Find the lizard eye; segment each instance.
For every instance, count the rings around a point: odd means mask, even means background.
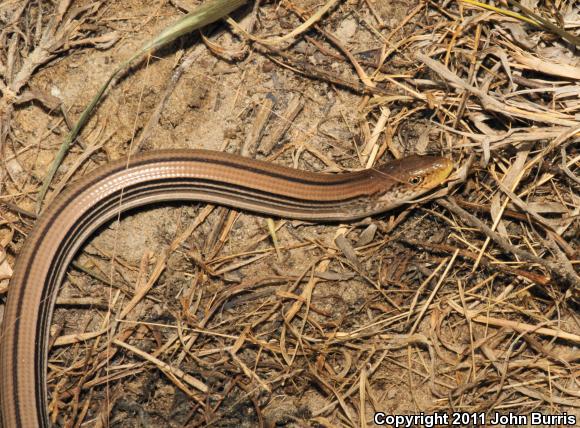
[[[416,186],[422,183],[423,181],[423,177],[421,176],[413,176],[409,178],[409,183],[412,185]]]

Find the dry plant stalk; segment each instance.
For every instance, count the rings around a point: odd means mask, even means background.
[[[0,299],[10,292],[7,282],[16,251],[33,222],[33,196],[38,194],[38,175],[27,171],[46,171],[67,129],[63,102],[46,87],[46,81],[66,82],[74,66],[94,80],[96,72],[88,66],[103,48],[119,64],[111,79],[132,60],[168,42],[145,67],[152,74],[127,73],[108,94],[102,105],[115,101],[128,110],[138,130],[127,137],[119,120],[93,100],[63,146],[65,152],[95,108],[94,127],[83,132],[81,148],[69,152],[57,188],[99,163],[133,150],[168,145],[207,144],[220,131],[219,148],[239,153],[247,140],[247,153],[259,152],[275,162],[311,170],[337,171],[370,167],[379,160],[420,152],[442,153],[456,160],[458,172],[438,203],[404,206],[401,210],[349,225],[319,225],[264,219],[220,208],[172,207],[128,218],[86,247],[70,270],[55,312],[49,364],[50,414],[54,421],[71,427],[92,422],[101,427],[119,420],[163,426],[168,420],[184,426],[272,425],[292,422],[301,425],[366,426],[376,410],[402,414],[458,411],[577,413],[579,263],[580,245],[579,61],[570,48],[578,30],[572,2],[564,1],[513,15],[483,8],[478,2],[405,2],[386,9],[381,1],[304,3],[255,1],[253,9],[204,34],[205,45],[170,42],[195,27],[187,18],[136,50],[130,61],[114,50],[136,31],[150,31],[149,17],[179,15],[173,7],[143,2],[145,21],[128,19],[120,6],[98,2],[85,7],[65,0],[37,12],[31,3],[7,6],[11,14],[0,15],[0,144]],[[155,244],[139,239],[150,224],[164,228]],[[186,103],[201,86],[206,95],[192,107]],[[537,17],[555,23],[573,38],[554,30]],[[131,29],[126,37],[114,29],[119,21]],[[134,227],[129,243],[122,244],[125,227]],[[30,133],[30,119],[47,127]],[[146,112],[134,99],[144,93]],[[245,2],[232,0],[228,12]],[[48,74],[50,63],[61,73]]]

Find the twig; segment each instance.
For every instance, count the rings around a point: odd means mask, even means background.
[[[436,202],[458,216],[464,221],[473,227],[477,227],[482,232],[491,239],[505,251],[531,263],[535,263],[547,269],[557,277],[564,281],[568,285],[580,288],[580,279],[577,274],[570,272],[558,263],[543,259],[528,252],[520,249],[512,245],[497,233],[493,231],[484,223],[457,205],[451,196],[448,201],[440,199]]]

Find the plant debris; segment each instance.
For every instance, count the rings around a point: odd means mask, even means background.
[[[476,412],[491,418],[497,413],[579,415],[578,383],[580,328],[578,313],[580,278],[580,61],[574,41],[579,37],[580,12],[573,1],[506,3],[491,7],[475,2],[306,1],[254,2],[198,33],[183,36],[127,69],[88,118],[79,138],[71,142],[46,196],[48,202],[72,181],[112,159],[160,148],[205,148],[245,154],[305,170],[335,172],[360,169],[415,153],[439,153],[454,160],[457,172],[434,201],[422,201],[358,223],[321,225],[261,217],[211,205],[175,204],[129,213],[91,238],[73,263],[58,297],[51,331],[48,381],[50,418],[55,425],[138,426],[367,426],[377,411],[392,415]],[[155,35],[196,6],[191,1],[61,2],[3,2],[0,10],[0,318],[15,258],[34,222],[40,187],[66,136],[111,72]]]

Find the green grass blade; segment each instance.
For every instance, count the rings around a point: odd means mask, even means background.
[[[168,44],[181,36],[201,28],[218,20],[248,2],[245,0],[209,0],[204,3],[166,28],[154,38],[146,43],[131,57],[119,65],[112,73],[82,113],[62,144],[44,179],[37,198],[36,209],[37,214],[41,211],[43,201],[55,174],[72,144],[88,121],[103,95],[115,77],[133,61],[151,51]]]

